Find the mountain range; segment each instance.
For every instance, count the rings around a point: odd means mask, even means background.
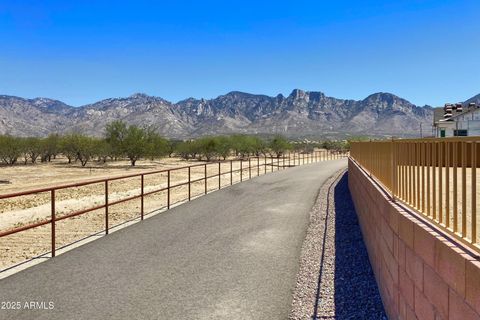
[[[406,137],[419,135],[419,127],[423,126],[424,133],[428,134],[432,124],[433,108],[429,106],[417,106],[404,99],[389,93],[375,93],[362,100],[347,100],[330,97],[321,92],[310,92],[296,89],[288,96],[281,95],[273,96],[252,94],[234,91],[213,99],[197,99],[191,98],[173,103],[158,97],[141,94],[135,94],[125,98],[113,98],[78,107],[70,106],[60,101],[46,98],[25,99],[13,96],[0,95],[0,134],[9,134],[19,136],[45,136],[51,133],[79,132],[95,136],[103,135],[106,124],[115,120],[122,120],[130,124],[145,126],[154,126],[159,133],[169,138],[182,139],[206,135],[240,133],[265,135],[280,134],[293,138],[309,137],[324,138],[335,138],[362,135],[382,137],[395,136]],[[465,102],[480,101],[479,95]]]

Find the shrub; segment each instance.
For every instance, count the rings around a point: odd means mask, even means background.
[[[282,156],[285,152],[286,151],[291,149],[292,147],[290,143],[289,143],[287,139],[281,136],[277,135],[272,140],[269,144],[269,147],[272,153],[278,158]]]

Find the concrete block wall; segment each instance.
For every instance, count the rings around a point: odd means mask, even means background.
[[[457,244],[436,231],[429,223],[425,223],[390,200],[378,186],[350,158],[349,163],[349,186],[362,231],[363,236],[381,295],[389,319],[418,319],[422,320],[445,319],[457,319],[461,320],[480,319],[480,261]]]

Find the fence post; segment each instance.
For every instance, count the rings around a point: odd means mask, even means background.
[[[108,187],[108,180],[106,180],[105,183],[105,232],[107,236],[109,233],[109,219],[108,215],[109,207],[109,201],[108,192],[109,194]]]
[[[467,197],[466,182],[467,178],[466,177],[467,155],[467,145],[465,141],[461,141],[461,156],[462,164],[461,179],[462,179],[461,183],[462,193],[461,192],[462,200],[462,225],[461,223],[462,229],[462,237],[466,237],[467,225],[466,221],[467,217]],[[473,162],[472,165],[473,167]]]
[[[233,185],[233,160],[230,160],[230,184]]]
[[[190,202],[191,198],[191,168],[189,165],[188,170],[188,199]]]
[[[259,157],[260,156],[257,156],[257,175],[258,177],[260,175],[259,170],[260,172]]]
[[[476,177],[477,157],[477,146],[475,141],[472,141],[471,146],[471,189],[471,209],[472,207],[471,216],[471,228],[472,242],[474,245],[477,241],[477,223],[476,219],[477,215],[477,196],[473,196],[477,194],[476,182],[477,183]]]
[[[219,176],[218,187],[219,191],[221,188],[221,162],[218,162],[218,170],[219,174],[218,172]]]
[[[141,220],[144,220],[144,176],[142,173],[141,178]]]
[[[251,160],[250,155],[248,159],[249,171],[249,179],[251,179]]]
[[[207,164],[204,165],[204,171],[205,185],[205,189],[204,191],[206,195],[207,193]]]
[[[265,153],[264,158],[264,172],[266,175],[267,171],[267,160],[266,162],[267,157]]]
[[[168,170],[167,173],[167,209],[170,209],[170,170]]]
[[[373,148],[372,141],[370,138],[369,143],[369,151],[370,149],[369,155],[370,159],[369,164],[369,175],[371,179],[372,177],[372,168],[374,159],[373,158]]]
[[[240,159],[240,182],[244,181],[243,180],[243,159]]]
[[[55,211],[55,189],[52,189],[51,192],[51,253],[52,257],[55,257],[55,222],[56,218]]]
[[[395,141],[392,137],[392,144],[391,149],[392,155],[391,153],[392,163],[392,182],[391,199],[394,203],[395,201],[395,197],[397,185],[397,171],[396,166],[397,168],[396,151],[396,146]]]

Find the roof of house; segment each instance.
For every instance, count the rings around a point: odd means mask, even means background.
[[[439,108],[434,108],[434,115],[433,119],[434,121],[434,125],[441,120],[445,119],[444,118],[444,108],[442,107],[437,107]],[[480,108],[479,107],[471,108],[465,107],[464,105],[463,110],[465,110],[460,113],[458,113],[455,111],[450,119],[453,119],[466,114],[480,110]]]

